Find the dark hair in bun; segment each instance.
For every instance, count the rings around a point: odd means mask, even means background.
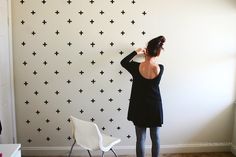
[[[155,56],[159,55],[161,49],[163,49],[163,45],[166,40],[164,36],[159,36],[153,39],[148,42],[147,51],[148,54],[152,57],[157,57]]]

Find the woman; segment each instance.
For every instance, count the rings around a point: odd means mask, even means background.
[[[150,135],[152,142],[152,157],[158,157],[159,153],[160,146],[158,132],[163,123],[163,118],[162,103],[161,96],[159,88],[159,84],[164,70],[164,66],[160,64],[155,63],[156,58],[160,55],[162,48],[163,50],[163,45],[165,41],[165,36],[160,36],[149,41],[146,49],[140,48],[133,52],[127,56],[121,61],[121,65],[131,74],[133,78],[133,82],[131,92],[129,108],[128,113],[128,119],[134,123],[137,138],[136,145],[136,153],[137,157],[144,157],[145,152],[144,148],[146,135],[146,128],[150,128]],[[141,63],[131,61],[134,56],[144,54],[146,60]]]

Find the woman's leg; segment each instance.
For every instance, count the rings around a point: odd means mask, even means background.
[[[145,146],[146,132],[146,128],[142,128],[142,127],[135,126],[137,140],[136,141],[136,156],[139,157],[144,157],[145,155]]]
[[[159,134],[159,127],[151,127],[150,130],[150,135],[152,142],[152,157],[158,157],[160,149],[160,145]]]

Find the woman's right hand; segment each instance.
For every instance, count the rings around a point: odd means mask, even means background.
[[[140,48],[139,47],[136,51],[138,55],[143,54],[147,53],[146,52],[146,49]]]

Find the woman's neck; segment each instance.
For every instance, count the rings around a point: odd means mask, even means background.
[[[145,61],[143,61],[147,63],[154,64],[156,61],[156,57],[151,57],[147,55],[145,57]]]

